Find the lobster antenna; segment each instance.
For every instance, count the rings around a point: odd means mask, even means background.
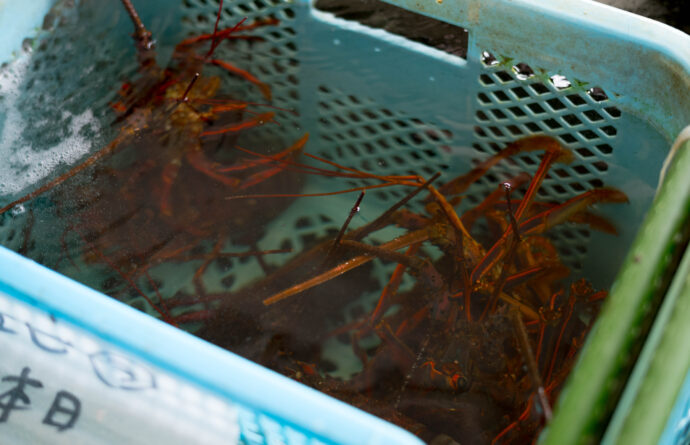
[[[121,0],[123,5],[131,19],[135,27],[135,31],[132,36],[136,43],[140,65],[145,66],[149,64],[153,59],[153,50],[155,46],[151,32],[147,30],[139,16],[131,0]]]

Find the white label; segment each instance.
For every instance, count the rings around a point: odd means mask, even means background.
[[[239,442],[238,410],[234,405],[144,362],[98,338],[0,292],[0,442],[11,444],[93,444],[106,443],[139,444],[234,444]]]

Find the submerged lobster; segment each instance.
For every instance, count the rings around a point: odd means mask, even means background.
[[[590,190],[560,204],[537,202],[533,200],[550,167],[557,162],[569,163],[573,155],[550,136],[535,136],[516,141],[466,174],[436,188],[431,184],[438,174],[369,224],[347,232],[345,225],[336,240],[328,240],[297,256],[272,274],[238,292],[225,296],[219,309],[213,312],[199,335],[301,381],[405,427],[428,440],[449,436],[461,443],[522,443],[533,440],[543,423],[551,417],[551,405],[559,391],[607,292],[595,290],[583,279],[567,284],[568,270],[560,260],[558,252],[545,235],[550,228],[569,221],[613,234],[617,230],[606,220],[589,210],[594,203],[627,203],[625,194],[609,187]],[[480,204],[461,215],[454,209],[458,196],[500,160],[528,150],[544,151],[540,166],[532,178],[523,173],[501,185]],[[375,306],[349,323],[342,319],[342,309],[360,297],[367,285],[361,274],[346,281],[347,276],[376,258],[399,263]],[[330,376],[335,367],[324,352],[331,337],[350,344],[362,370],[347,378]],[[408,232],[378,246],[363,242],[368,235],[394,224]],[[405,204],[425,189],[429,191],[425,215],[404,209]],[[478,219],[486,218],[491,231],[477,239],[471,234]],[[411,291],[398,290],[404,274],[412,275],[416,284]],[[432,245],[444,253],[433,261],[424,250]],[[522,187],[524,196],[514,201],[511,194]]]
[[[564,222],[586,225],[613,234],[615,227],[589,210],[591,204],[626,202],[625,194],[612,188],[593,189],[560,204],[534,201],[541,184],[554,162],[570,162],[572,154],[548,136],[535,136],[516,141],[469,172],[437,188],[433,184],[439,175],[427,179],[417,176],[381,176],[350,168],[305,153],[306,135],[278,153],[259,153],[237,146],[237,135],[274,121],[273,112],[255,111],[268,106],[223,97],[222,80],[202,73],[209,64],[243,78],[270,100],[270,87],[246,71],[213,57],[221,42],[247,36],[238,33],[277,23],[274,19],[220,29],[221,0],[213,33],[185,39],[176,46],[170,67],[158,66],[151,37],[129,0],[121,0],[134,24],[140,74],[120,89],[121,99],[112,105],[119,130],[114,140],[56,179],[0,209],[0,214],[49,191],[58,213],[70,221],[63,235],[64,260],[72,261],[67,244],[77,241],[83,262],[108,267],[127,290],[143,296],[165,321],[177,325],[191,321],[204,322],[199,335],[267,366],[396,423],[430,441],[485,443],[523,443],[534,439],[560,389],[606,292],[596,291],[584,280],[567,283],[569,272],[546,235],[549,229]],[[337,237],[320,242],[275,270],[265,265],[266,276],[236,291],[209,292],[202,278],[209,265],[237,255],[259,256],[285,250],[259,251],[255,246],[260,234],[244,230],[274,218],[299,192],[303,174],[372,180],[377,183],[336,193],[392,186],[412,187],[413,192],[372,222],[350,231],[346,222]],[[503,184],[478,205],[460,215],[456,209],[466,189],[500,161],[524,151],[543,151],[542,162],[534,175],[520,174]],[[163,296],[148,270],[163,263],[196,263],[191,290]],[[398,263],[376,305],[346,321],[343,311],[375,287],[366,266],[375,260]],[[334,339],[348,344],[361,367],[357,372],[334,378],[326,344]],[[406,232],[384,244],[373,244],[370,235],[392,225]],[[238,240],[254,249],[240,254],[224,250],[229,240]],[[412,212],[405,206],[425,192],[425,213]],[[296,162],[299,155],[329,165],[331,169]],[[490,230],[479,237],[474,235],[478,220],[485,219]],[[203,308],[181,313],[177,308],[201,301]],[[405,273],[413,277],[411,290],[400,288]],[[101,288],[109,294],[121,293],[111,283]],[[257,202],[273,201],[257,210]]]

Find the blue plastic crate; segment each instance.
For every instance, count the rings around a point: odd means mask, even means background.
[[[273,86],[275,106],[299,110],[298,117],[285,117],[275,133],[276,140],[292,140],[309,130],[317,154],[341,156],[343,163],[369,167],[375,174],[392,174],[398,159],[410,170],[444,171],[445,178],[467,170],[474,160],[484,158],[512,140],[530,134],[551,134],[576,153],[576,161],[545,181],[542,198],[561,201],[603,183],[623,189],[630,195],[631,205],[602,212],[618,224],[621,233],[616,239],[592,232],[557,232],[557,243],[567,263],[599,287],[611,284],[644,216],[652,204],[661,167],[671,141],[690,121],[690,37],[664,25],[589,1],[487,0],[388,1],[404,8],[466,29],[469,36],[466,59],[383,30],[375,29],[317,10],[311,1],[228,0],[222,19],[225,24],[275,15],[281,22],[276,28],[256,30],[268,43],[266,54],[250,54],[249,47],[238,46],[237,63]],[[212,396],[221,397],[236,413],[243,442],[296,443],[306,440],[340,443],[418,443],[416,437],[165,325],[3,250],[1,274],[7,296],[24,302],[113,349]],[[6,203],[45,179],[61,159],[73,162],[108,139],[106,106],[122,79],[137,69],[129,38],[131,23],[117,2],[106,5],[83,0],[75,3],[86,12],[77,21],[69,1],[56,1],[49,20],[43,19],[49,5],[45,2],[41,11],[0,6],[0,23],[14,23],[1,31],[17,54],[9,69],[24,76],[3,91],[5,111],[0,111],[0,124],[4,132],[18,111],[38,125],[24,128],[45,151],[56,147],[54,141],[43,139],[42,122],[73,135],[83,131],[95,136],[87,142],[73,136],[70,152],[61,157],[23,165],[16,155],[23,146],[5,143],[0,152],[24,169],[20,176],[4,172],[0,189]],[[208,33],[216,14],[217,2],[197,0],[175,2],[147,0],[138,6],[143,19],[157,37],[161,59],[169,56],[173,44],[188,33]],[[270,231],[258,244],[266,249],[288,240],[296,251],[302,249],[305,236],[322,236],[340,223],[317,218],[311,200],[297,200],[272,225],[294,231]],[[635,327],[653,311],[653,304],[636,306],[636,300],[626,300],[610,348],[625,356],[631,341],[623,329]],[[580,381],[592,378],[594,398],[620,368],[618,361],[594,377],[580,371]],[[370,218],[399,198],[393,194],[372,194],[362,218]],[[519,170],[534,171],[539,156],[528,154],[498,169],[498,176]],[[346,196],[318,204],[321,214],[338,216],[352,201]],[[235,263],[237,286],[257,275],[257,265]],[[496,185],[485,181],[468,190],[468,201],[476,200]],[[677,224],[658,234],[662,246],[676,244]],[[317,176],[305,185],[303,192],[334,187]],[[86,23],[97,37],[69,40],[70,32],[82,33]],[[591,418],[573,427],[574,434],[591,434]],[[671,266],[660,254],[649,259],[660,272]],[[7,224],[1,233],[5,244],[18,250],[19,239],[9,239]],[[34,52],[19,53],[24,37],[37,35],[36,41],[23,45]],[[583,396],[581,406],[598,407],[598,401]],[[47,104],[59,103],[68,113],[57,113]],[[58,236],[43,240],[59,249]],[[379,270],[376,278],[385,283],[387,270]],[[11,60],[10,50],[0,48],[5,59]],[[133,305],[148,308],[135,298]],[[1,141],[18,142],[9,135]]]

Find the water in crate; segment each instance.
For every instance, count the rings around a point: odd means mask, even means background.
[[[351,162],[358,148],[345,145],[331,152],[318,145],[339,136],[336,130],[316,138],[300,123],[305,114],[293,83],[295,62],[282,38],[297,31],[289,24],[296,12],[289,2],[278,2],[269,16],[230,21],[233,2],[206,5],[203,32],[180,31],[179,23],[190,24],[190,16],[160,12],[149,26],[127,0],[112,11],[93,1],[59,2],[44,24],[44,36],[3,70],[0,88],[6,110],[2,118],[0,182],[3,244],[163,320],[408,429],[431,443],[522,443],[533,440],[551,415],[551,409],[607,293],[571,271],[549,235],[560,228],[593,230],[615,237],[617,228],[594,207],[619,206],[628,201],[624,192],[600,183],[564,200],[541,199],[540,191],[554,170],[574,162],[574,153],[549,135],[518,138],[457,172],[442,161],[411,165],[402,159],[394,145]],[[417,140],[427,158],[446,159],[463,154],[447,144],[448,131],[373,105],[362,111],[363,146],[367,152],[366,128],[374,123],[405,128],[413,143],[401,139],[411,157]],[[94,45],[114,62],[103,63],[72,42]],[[537,160],[528,172],[515,161],[527,154]],[[320,102],[324,116],[343,99]],[[258,72],[241,67],[249,60],[261,60]],[[338,94],[333,89],[319,86],[320,98]]]

